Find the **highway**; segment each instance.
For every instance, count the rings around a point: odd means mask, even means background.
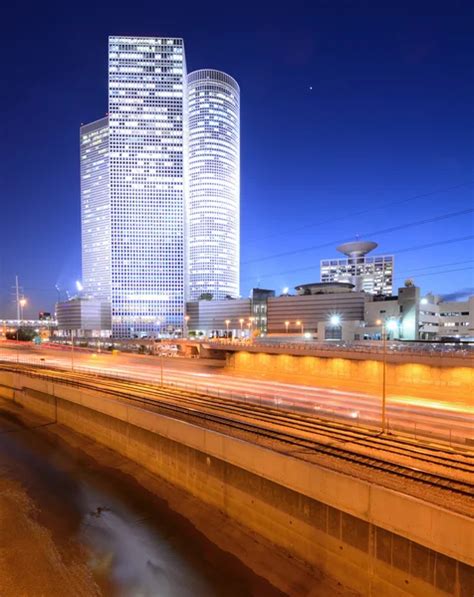
[[[381,400],[369,394],[262,380],[231,375],[223,369],[223,363],[196,359],[168,358],[130,354],[93,353],[76,349],[73,356],[70,347],[35,347],[29,344],[9,342],[3,342],[0,346],[0,361],[39,364],[71,370],[72,365],[76,371],[95,372],[122,378],[145,381],[160,385],[163,379],[164,385],[181,387],[220,397],[245,401],[250,404],[258,404],[313,414],[318,417],[349,422],[353,426],[377,427],[380,423],[381,411]],[[452,397],[444,401],[432,401],[414,396],[398,396],[388,396],[387,411],[389,428],[392,432],[406,434],[419,438],[434,439],[460,446],[474,443],[474,405]]]

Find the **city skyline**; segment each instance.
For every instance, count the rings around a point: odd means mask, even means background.
[[[252,286],[280,288],[319,278],[319,260],[330,256],[327,248],[315,249],[296,258],[271,256],[325,244],[330,247],[359,236],[376,239],[383,253],[395,254],[397,266],[394,288],[412,276],[425,292],[452,293],[472,286],[472,217],[468,214],[406,228],[409,232],[386,232],[393,225],[402,227],[433,216],[462,212],[472,201],[472,150],[465,124],[472,92],[462,58],[471,44],[457,15],[429,16],[414,29],[401,26],[407,42],[400,43],[397,18],[390,25],[388,17],[378,22],[386,41],[368,23],[357,33],[358,15],[346,15],[339,34],[349,39],[356,49],[353,53],[343,42],[334,54],[329,53],[329,38],[337,23],[330,11],[322,9],[308,20],[321,19],[317,37],[309,35],[310,27],[292,20],[287,24],[275,13],[273,29],[260,25],[242,48],[237,42],[245,26],[242,20],[235,23],[236,30],[223,32],[209,39],[204,25],[191,28],[190,14],[179,26],[167,24],[152,28],[160,34],[180,32],[194,57],[189,71],[209,64],[236,77],[245,93],[242,115],[242,251],[241,295],[246,296]],[[57,61],[74,58],[74,70],[63,75],[71,83],[57,87],[59,79],[49,57],[42,55],[46,70],[45,90],[56,89],[47,102],[56,118],[36,118],[20,137],[14,138],[11,126],[21,126],[21,113],[48,115],[42,95],[34,91],[15,103],[7,100],[20,92],[19,81],[11,69],[6,72],[9,94],[4,98],[7,132],[13,140],[12,150],[3,162],[4,192],[14,200],[5,206],[5,221],[21,223],[22,236],[9,226],[4,235],[1,268],[1,312],[15,312],[10,290],[17,272],[29,302],[25,313],[51,309],[57,297],[56,283],[64,294],[80,276],[77,156],[77,125],[99,117],[104,103],[104,42],[110,32],[127,29],[117,21],[106,23],[100,14],[92,30],[88,54],[69,47],[63,58],[56,38],[44,42]],[[49,151],[40,155],[30,139],[31,134],[49,140]],[[150,34],[150,26],[133,17],[128,29],[134,32]],[[19,177],[17,155],[30,161],[29,177]],[[20,52],[15,59],[16,68],[32,64],[37,58]],[[74,76],[84,89],[71,100],[69,88],[76,90]],[[283,55],[279,51],[280,34],[290,40]],[[370,43],[378,43],[378,56],[373,58]],[[38,213],[45,219],[45,227],[38,230]],[[269,73],[265,85],[260,84],[262,72]],[[278,58],[281,68],[268,71]],[[455,99],[456,111],[447,109]],[[347,150],[356,143],[357,153]],[[365,33],[368,45],[361,43]],[[6,257],[15,254],[15,262]]]
[[[206,68],[187,74],[184,40],[180,38],[111,36],[109,40],[109,104],[107,117],[81,127],[81,167],[82,282],[78,283],[84,297],[104,302],[109,305],[113,337],[150,334],[182,328],[186,301],[207,294],[216,299],[239,296],[240,146],[240,91],[237,82],[224,72]]]

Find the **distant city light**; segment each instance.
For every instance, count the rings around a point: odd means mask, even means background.
[[[420,300],[420,304],[424,305],[428,304],[428,300],[427,298],[423,298]]]
[[[340,315],[335,314],[330,317],[330,324],[333,326],[339,326],[341,323],[341,319]]]

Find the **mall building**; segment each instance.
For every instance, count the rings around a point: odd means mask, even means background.
[[[355,288],[354,284],[347,282],[336,282],[303,284],[295,287],[295,293],[276,296],[273,291],[253,289],[249,299],[229,299],[221,301],[195,301],[187,303],[188,331],[192,336],[205,337],[248,337],[252,335],[265,335],[270,338],[290,340],[335,340],[341,341],[380,340],[385,332],[389,338],[409,341],[418,340],[474,339],[474,295],[463,301],[444,301],[442,297],[431,294],[421,296],[419,288],[408,280],[404,287],[399,288],[397,295],[374,295]]]

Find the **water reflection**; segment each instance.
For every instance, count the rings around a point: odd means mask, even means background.
[[[49,531],[66,565],[80,552],[87,560],[87,568],[91,571],[102,594],[122,596],[185,597],[239,597],[250,595],[270,597],[279,593],[235,559],[209,542],[184,519],[169,509],[166,503],[142,488],[130,477],[115,470],[102,467],[81,451],[73,450],[45,429],[30,429],[29,423],[3,409],[0,402],[0,468],[2,475],[20,482],[38,507],[38,522]]]

